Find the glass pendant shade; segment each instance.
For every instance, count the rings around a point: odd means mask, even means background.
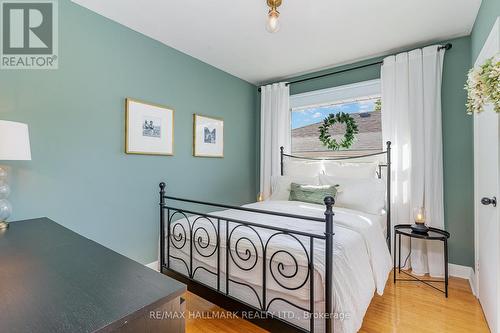
[[[271,9],[268,14],[266,26],[266,30],[271,33],[273,33],[279,31],[280,27],[279,18],[279,12],[275,9]]]

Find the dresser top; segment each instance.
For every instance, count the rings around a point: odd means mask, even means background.
[[[161,274],[80,235],[46,218],[12,222],[7,230],[0,233],[0,332],[92,332],[100,330],[108,331],[120,326],[125,321],[143,315],[148,311],[183,294],[186,290],[185,285]]]

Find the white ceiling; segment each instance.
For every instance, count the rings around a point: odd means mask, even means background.
[[[265,31],[266,0],[72,0],[83,6],[209,64],[254,84],[267,82],[376,56],[389,53],[395,50],[470,34],[481,0],[284,0],[280,10],[281,30],[273,35]]]

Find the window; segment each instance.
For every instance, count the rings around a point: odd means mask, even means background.
[[[381,121],[380,86],[380,80],[373,80],[355,84],[310,92],[291,96],[290,100],[291,108],[291,142],[292,154],[300,156],[315,157],[346,157],[379,152],[383,151]],[[333,151],[324,146],[319,139],[319,133],[318,128],[330,113],[347,112],[353,117],[357,124],[359,132],[353,145],[348,149]],[[345,124],[336,124],[329,129],[331,136],[340,142],[345,132]]]

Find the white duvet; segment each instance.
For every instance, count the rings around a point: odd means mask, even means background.
[[[341,208],[334,208],[333,293],[334,312],[347,317],[342,320],[335,320],[335,332],[357,332],[360,328],[365,314],[375,291],[382,295],[389,273],[392,269],[391,258],[385,242],[385,237],[378,216]],[[250,267],[254,261],[258,262],[251,271],[243,271],[230,262],[230,278],[253,286],[260,295],[262,284],[262,248],[260,244],[259,235],[264,244],[275,231],[258,228],[251,229],[240,227],[233,232],[230,249],[233,258],[244,267]],[[264,225],[322,235],[325,231],[325,223],[233,210],[210,213],[220,217],[221,265],[221,272],[226,273],[225,260],[226,218],[252,222]],[[289,280],[280,276],[275,264],[274,271],[280,282],[288,286],[305,279],[307,275],[307,260],[304,250],[298,241],[288,236],[276,236],[269,243],[266,256],[268,261],[276,251],[285,250],[289,252],[295,257],[300,268],[294,278]],[[243,207],[315,217],[324,218],[325,206],[292,201],[264,201],[243,206]],[[324,308],[325,251],[324,241],[315,239],[314,244],[315,291],[315,312],[321,312]],[[275,297],[281,297],[304,308],[309,308],[309,283],[294,291],[289,291],[279,286],[268,272],[267,283],[268,301]],[[194,239],[202,253],[211,253],[216,243],[216,239],[213,235],[213,227],[205,219],[198,219],[193,230],[200,226],[207,230],[208,234],[200,230],[195,234]],[[245,287],[238,288],[236,284],[230,284],[230,294],[250,304],[259,305],[256,296]],[[216,255],[205,259],[194,250],[195,268],[199,265],[214,272],[217,266]],[[283,263],[282,270],[286,273],[292,273],[296,265],[291,257],[283,253],[278,253],[272,261]],[[188,260],[189,256],[189,242],[179,250],[171,246],[170,254]],[[274,302],[270,308],[271,311],[292,310],[290,306],[282,302]],[[185,274],[184,265],[177,260],[170,259],[171,267]],[[305,328],[309,328],[309,320],[294,318],[289,321]],[[194,278],[207,284],[210,277],[198,270]],[[182,223],[188,231],[186,218],[172,223],[172,233],[177,236],[181,228],[173,229],[176,223]],[[315,332],[324,332],[324,320],[315,320]],[[309,237],[298,237],[304,246],[309,252]],[[220,277],[221,290],[225,290],[225,276]],[[196,216],[190,216],[189,221],[190,225],[196,220]],[[238,224],[232,224],[228,227],[230,231]],[[235,249],[236,240],[243,239]],[[218,221],[212,219],[216,227]],[[255,244],[255,248],[245,237]],[[239,256],[248,260],[239,260]]]

